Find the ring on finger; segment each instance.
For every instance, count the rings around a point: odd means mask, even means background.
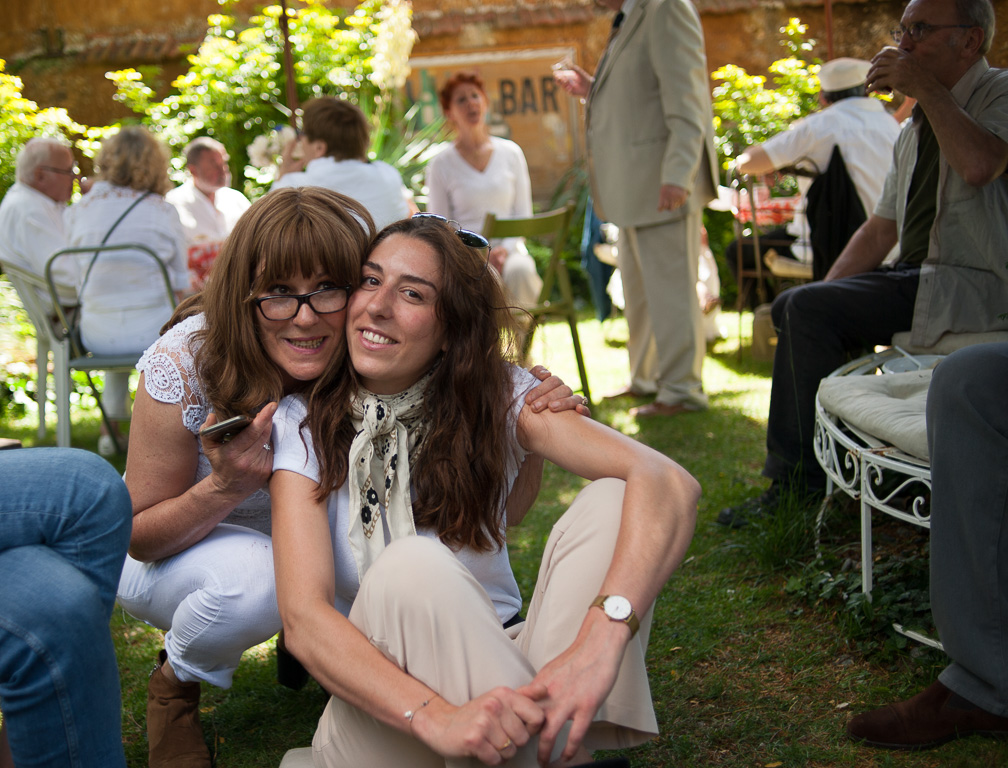
[[[589,403],[588,398],[582,395],[581,400],[581,404],[586,407],[588,407]]]
[[[511,738],[509,737],[505,743],[500,747],[495,748],[498,752],[502,752],[506,751],[510,747],[511,747],[513,743]]]

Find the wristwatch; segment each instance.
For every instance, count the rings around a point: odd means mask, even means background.
[[[631,638],[639,631],[639,621],[628,599],[618,595],[598,595],[591,604],[591,607],[597,607],[601,608],[609,620],[624,623],[630,628]]]

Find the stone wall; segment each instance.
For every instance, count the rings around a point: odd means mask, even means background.
[[[0,27],[0,58],[7,60],[7,68],[24,78],[26,95],[43,105],[66,105],[73,117],[88,124],[104,124],[123,114],[122,107],[111,100],[113,90],[103,72],[124,66],[163,66],[165,85],[185,67],[184,57],[201,39],[207,15],[221,10],[216,0],[14,0],[6,4],[6,24]],[[517,0],[414,0],[414,25],[421,37],[413,52],[420,57],[478,51],[560,47],[573,49],[579,62],[592,69],[606,41],[610,14],[597,8],[591,0],[544,0],[536,3]],[[810,25],[810,35],[821,41],[816,53],[826,59],[826,41],[823,0],[781,0],[771,3],[754,0],[696,0],[704,26],[710,70],[730,62],[757,73],[780,54],[778,29],[791,16],[797,16]],[[833,0],[834,55],[869,56],[888,41],[887,30],[897,22],[903,5],[897,1]],[[1002,34],[990,56],[994,65],[1008,66],[1008,34]],[[994,0],[999,19],[1008,19],[1008,0]],[[250,12],[255,4],[244,0],[235,7],[240,12]]]

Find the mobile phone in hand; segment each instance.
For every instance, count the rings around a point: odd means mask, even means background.
[[[200,436],[211,439],[218,442],[228,442],[241,432],[253,420],[251,416],[243,414],[238,415],[204,428],[200,430]]]

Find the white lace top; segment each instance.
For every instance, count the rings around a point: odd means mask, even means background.
[[[195,347],[193,335],[204,327],[204,316],[200,314],[183,321],[169,330],[144,352],[137,365],[137,370],[143,373],[146,392],[158,402],[180,405],[183,424],[195,437],[211,409],[196,373],[194,357]],[[267,490],[259,490],[244,500],[225,518],[224,522],[243,526],[270,534],[270,500]],[[211,474],[212,468],[197,437],[199,455],[194,485]]]

